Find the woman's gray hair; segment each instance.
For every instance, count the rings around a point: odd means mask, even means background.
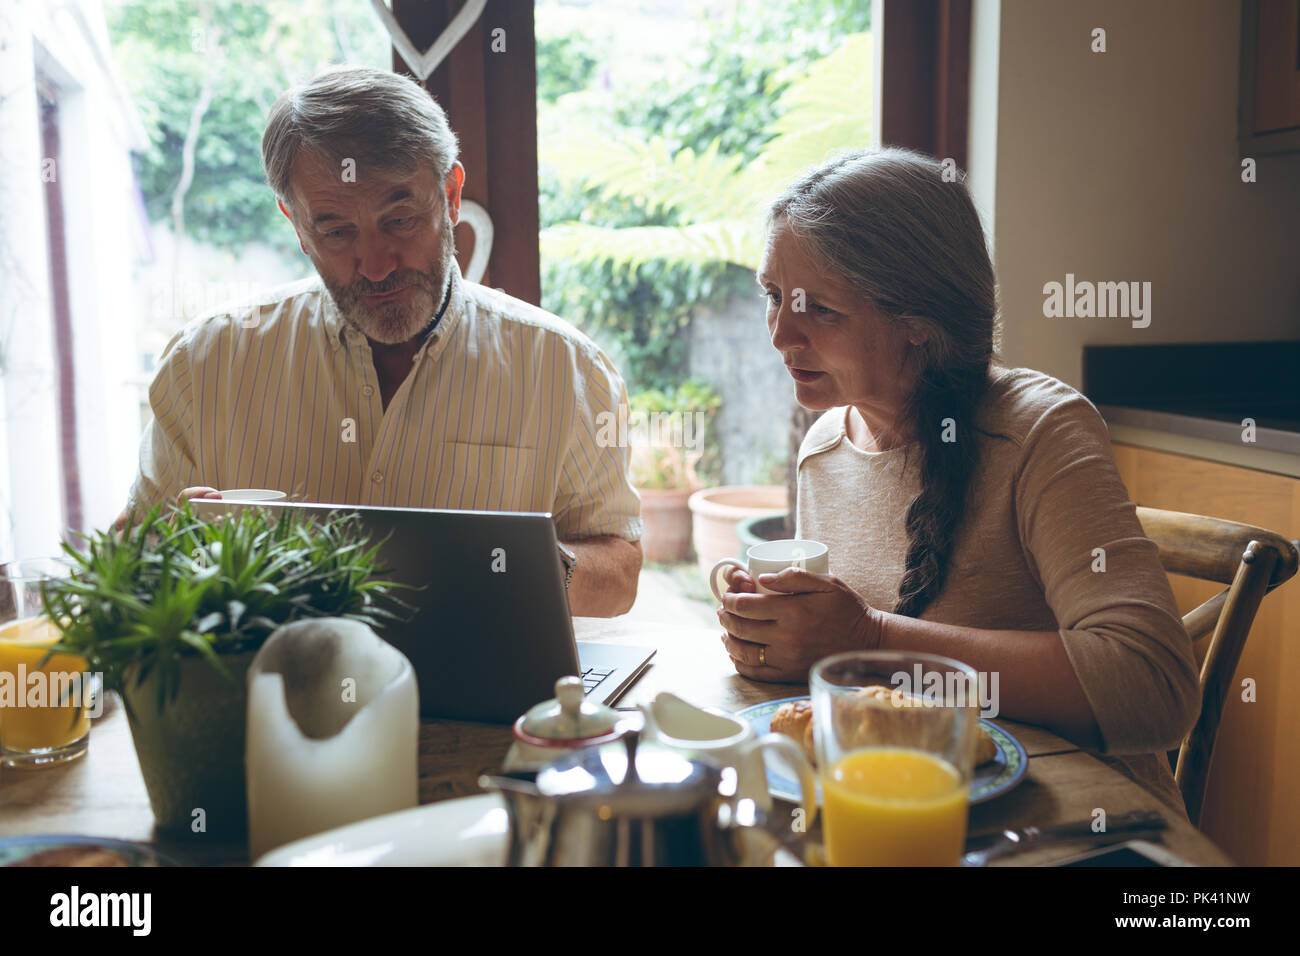
[[[961,525],[979,453],[977,410],[986,392],[997,343],[996,282],[980,219],[962,177],[931,156],[903,148],[885,148],[839,155],[804,174],[770,205],[768,227],[787,226],[805,253],[856,291],[888,321],[925,334],[912,356],[918,375],[916,388],[901,416],[919,445],[921,490],[907,512],[908,550],[895,613],[918,617],[942,590],[954,541]]]
[[[442,109],[430,94],[410,77],[385,70],[365,67],[339,66],[324,69],[306,83],[289,88],[272,105],[261,142],[267,182],[278,197],[292,210],[290,173],[300,150],[310,151],[332,166],[340,167],[345,159],[352,159],[361,176],[367,169],[387,174],[410,174],[423,165],[432,169],[440,186],[457,159],[458,143]]]
[[[886,318],[926,332],[929,340],[922,346],[929,364],[947,365],[955,361],[986,361],[996,346],[996,287],[981,222],[965,185],[965,177],[954,169],[949,174],[937,159],[907,148],[850,151],[811,169],[789,186],[769,207],[769,230],[778,220],[786,223],[807,253],[868,299]]]

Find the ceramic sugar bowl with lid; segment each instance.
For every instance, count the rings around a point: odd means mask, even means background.
[[[582,679],[575,676],[560,677],[555,684],[555,698],[537,704],[517,719],[513,727],[514,740],[503,764],[503,770],[509,774],[535,771],[573,751],[610,742],[618,738],[634,722],[638,727],[641,721],[637,713],[624,714],[608,706],[586,699]]]

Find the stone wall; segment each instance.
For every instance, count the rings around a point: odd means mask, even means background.
[[[722,309],[698,309],[690,326],[689,373],[692,378],[709,383],[722,397],[718,431],[722,447],[725,484],[784,484],[793,385],[779,353],[773,348],[768,337],[762,301],[756,292],[733,295]]]

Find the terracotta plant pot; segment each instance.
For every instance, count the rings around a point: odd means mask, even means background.
[[[157,706],[157,672],[152,673],[137,687],[130,672],[123,692],[132,737],[158,828],[175,834],[218,835],[232,839],[247,838],[247,812],[244,765],[247,698],[246,676],[256,651],[221,656],[235,683],[229,684],[201,657],[184,658],[178,695],[160,711]]]
[[[689,504],[693,489],[637,489],[641,497],[644,529],[641,541],[644,560],[660,563],[677,563],[689,561],[691,553],[692,522]]]
[[[737,556],[741,546],[736,532],[739,523],[749,518],[778,516],[787,511],[787,491],[784,485],[767,486],[724,486],[698,491],[690,497],[689,505],[693,516],[693,540],[700,568],[705,575],[721,558]]]

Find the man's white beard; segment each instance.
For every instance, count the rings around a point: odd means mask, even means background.
[[[380,345],[399,345],[410,340],[427,326],[443,303],[455,251],[450,218],[445,218],[443,224],[442,258],[427,274],[411,269],[395,272],[380,283],[371,283],[363,279],[348,286],[338,286],[321,276],[344,322]],[[397,290],[408,286],[416,286],[418,290],[403,300],[370,303],[362,296]]]
[[[381,302],[368,305],[362,298],[352,302],[346,310],[340,306],[340,312],[347,323],[361,332],[373,341],[385,345],[397,345],[408,341],[429,323],[441,302],[441,292],[435,293],[425,285],[422,277],[420,290],[403,301]]]

